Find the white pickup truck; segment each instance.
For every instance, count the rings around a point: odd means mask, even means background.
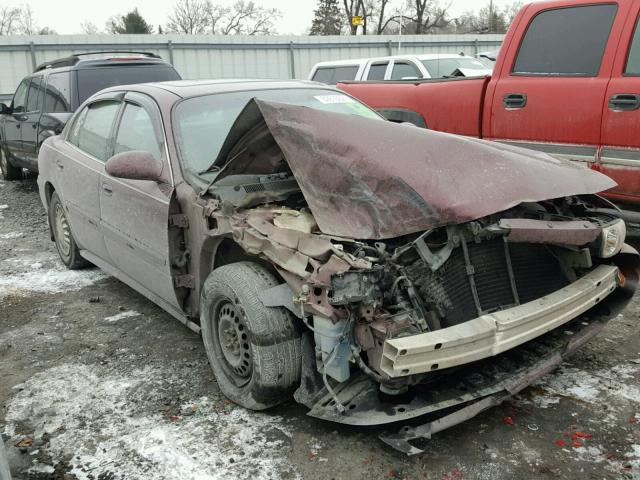
[[[310,72],[309,79],[327,84],[334,85],[341,81],[380,80],[409,80],[465,76],[472,77],[490,75],[492,70],[479,60],[472,57],[456,54],[422,54],[420,55],[401,55],[371,58],[320,62],[315,65]]]

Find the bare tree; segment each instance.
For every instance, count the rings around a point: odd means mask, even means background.
[[[352,17],[357,16],[364,16],[363,33],[366,34],[367,32],[367,21],[366,10],[364,0],[343,0],[345,12],[351,35],[355,35],[357,32],[357,26],[352,24]]]
[[[96,25],[92,22],[88,20],[86,20],[80,23],[80,27],[83,32],[84,33],[88,35],[93,35],[102,33]]]
[[[413,15],[409,27],[411,32],[417,34],[424,34],[436,30],[440,30],[446,28],[449,24],[451,20],[448,19],[448,11],[450,4],[446,6],[442,7],[437,0],[408,0],[408,4],[412,6]]]
[[[364,5],[364,12],[366,12],[366,16],[367,32],[365,33],[380,35],[384,33],[392,22],[398,22],[399,16],[388,16],[390,12],[388,9],[391,0],[365,0]]]
[[[220,30],[220,34],[270,35],[275,33],[275,27],[274,23],[281,15],[280,11],[276,9],[268,9],[258,6],[252,1],[239,0],[229,9],[225,13],[223,23]]]
[[[38,34],[39,30],[40,30],[37,24],[33,10],[29,4],[25,4],[20,10],[17,22],[18,26],[18,30],[21,34],[30,35]]]
[[[209,0],[179,0],[174,4],[173,11],[169,17],[167,27],[167,31],[188,34],[201,34],[206,32],[209,26],[210,20],[210,13],[213,8]]]
[[[0,7],[0,35],[10,35],[16,33],[18,29],[19,25],[21,11],[19,8],[3,6],[4,7]]]

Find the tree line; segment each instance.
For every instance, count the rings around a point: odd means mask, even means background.
[[[450,13],[451,3],[443,4],[436,0],[319,0],[309,33],[313,35],[335,35],[348,34],[355,35],[359,28],[350,21],[354,17],[362,17],[361,33],[366,35],[397,34],[456,33],[505,33],[515,16],[522,6],[522,2],[518,0],[501,8],[495,5],[493,0],[489,0],[477,11],[468,11],[457,17],[453,17]]]
[[[518,0],[504,7],[498,7],[490,0],[477,11],[470,11],[456,17],[450,15],[451,3],[441,4],[439,0],[317,0],[317,5],[308,33],[312,35],[353,35],[360,33],[367,35],[393,34],[458,33],[504,33],[522,5]],[[230,6],[223,6],[208,0],[176,0],[165,25],[154,26],[145,20],[136,8],[126,14],[110,16],[103,30],[88,20],[81,24],[81,30],[87,34],[148,34],[159,33],[242,35],[274,35],[278,33],[275,26],[276,22],[283,14],[277,8],[265,8],[250,0],[238,0]],[[0,35],[25,34],[56,34],[54,30],[38,25],[31,7],[27,4],[22,7],[0,7]],[[352,17],[363,17],[361,26],[353,25]]]

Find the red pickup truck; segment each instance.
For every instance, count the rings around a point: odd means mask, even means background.
[[[637,212],[624,211],[628,223],[640,225],[640,147],[640,27],[638,23],[640,0],[554,0],[524,5],[507,33],[491,77],[385,82],[344,82],[337,86],[376,109],[393,121],[409,121],[430,129],[494,140],[542,151],[585,164],[610,176],[619,185],[605,195]]]

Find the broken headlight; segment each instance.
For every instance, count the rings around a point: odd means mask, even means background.
[[[619,219],[602,228],[602,232],[599,238],[599,249],[598,256],[602,258],[609,258],[620,252],[624,243],[626,235],[626,227],[623,219]]]

